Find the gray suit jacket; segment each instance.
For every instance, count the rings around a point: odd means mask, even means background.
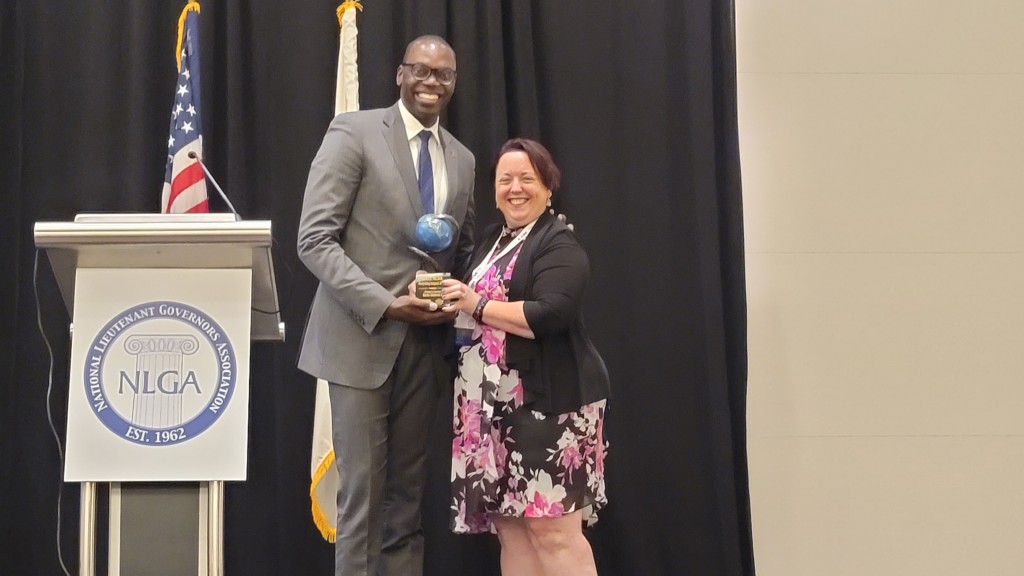
[[[397,102],[393,107],[340,114],[332,122],[311,167],[304,197],[297,241],[298,256],[319,281],[305,329],[298,364],[299,369],[330,382],[366,389],[378,388],[391,373],[409,324],[383,319],[386,308],[398,296],[406,293],[416,271],[425,267],[407,247],[414,244],[415,222],[423,214],[413,162]],[[446,270],[461,273],[472,254],[473,200],[475,161],[471,152],[443,128],[439,130],[448,176],[448,197],[444,212],[453,216],[460,225],[460,236],[450,249],[434,257]]]

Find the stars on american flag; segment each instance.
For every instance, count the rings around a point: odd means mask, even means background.
[[[172,118],[177,119],[179,115],[183,112],[187,112],[191,118],[195,116],[197,112],[193,104],[189,104],[187,108],[183,108],[180,102],[176,102],[175,106],[172,110]]]
[[[180,121],[179,118],[186,110],[193,118],[195,114],[194,105],[188,100],[176,99],[173,107],[171,116],[172,120],[171,133],[168,139],[169,159],[173,160],[176,140],[175,135],[186,135],[195,130],[191,122]],[[189,95],[189,90],[185,84],[180,84],[176,93],[178,97],[185,97]],[[180,75],[188,79],[189,73],[187,68],[183,66]],[[184,101],[189,103],[187,109],[183,105]]]
[[[179,83],[176,92],[176,99],[172,111],[172,133],[168,140],[168,149],[174,149],[176,140],[175,135],[186,135],[197,130],[196,123],[194,119],[197,113],[189,86],[191,75],[190,71],[184,64],[187,60],[183,60],[183,65],[179,77]],[[183,59],[185,52],[183,50]]]

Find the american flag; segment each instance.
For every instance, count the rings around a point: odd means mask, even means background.
[[[207,191],[203,170],[197,160],[188,157],[189,152],[194,152],[199,158],[203,156],[200,104],[199,13],[199,4],[191,0],[183,11],[184,24],[179,30],[179,44],[181,48],[174,103],[171,113],[166,171],[161,203],[161,213],[204,213],[209,211]]]

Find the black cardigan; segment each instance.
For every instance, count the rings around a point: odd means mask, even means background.
[[[610,396],[610,381],[604,362],[588,338],[580,309],[589,274],[589,263],[586,253],[571,229],[546,212],[541,216],[524,242],[508,286],[507,301],[524,301],[524,315],[536,339],[506,334],[505,360],[508,367],[518,370],[525,390],[533,397],[532,408],[543,413],[558,414],[577,410],[584,405]],[[494,225],[485,231],[472,260],[471,270],[479,264],[493,245],[501,231],[501,225]]]

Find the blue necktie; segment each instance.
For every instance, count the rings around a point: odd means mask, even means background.
[[[432,164],[428,145],[431,134],[432,133],[424,129],[419,135],[421,142],[419,153],[418,170],[418,180],[420,196],[424,214],[430,214],[434,213],[434,188]]]

